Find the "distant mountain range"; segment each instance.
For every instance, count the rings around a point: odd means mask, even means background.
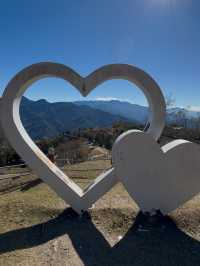
[[[96,109],[110,113],[115,115],[119,115],[132,121],[140,123],[144,123],[147,121],[148,117],[148,107],[143,106],[123,101],[115,100],[105,101],[99,100],[100,101],[96,100],[97,101],[81,101],[73,102],[76,104],[80,106],[88,106],[94,109]]]
[[[111,126],[113,123],[121,121],[132,122],[141,124],[145,124],[148,119],[148,107],[138,105],[127,102],[115,100],[107,101],[98,100],[92,101],[61,102],[49,103],[48,101],[44,100],[33,101],[23,97],[20,109],[23,124],[32,138],[37,139],[55,136],[63,132],[74,130],[80,128],[105,127]],[[168,110],[166,120],[168,123],[179,122],[184,119],[188,119],[200,117],[200,112],[189,111],[185,109],[176,107],[178,108],[172,108]]]
[[[112,114],[119,115],[128,119],[128,120],[137,122],[141,124],[143,124],[147,122],[149,113],[149,109],[148,107],[130,103],[125,101],[111,100],[109,101],[95,100],[93,101],[79,101],[75,102],[75,104],[83,106],[88,106],[96,109],[103,110]],[[196,118],[200,117],[200,112],[192,111],[183,108],[178,107],[167,109],[166,120],[169,123],[178,122],[181,122],[178,120]]]
[[[23,97],[20,107],[20,111],[22,122],[27,131],[33,139],[38,139],[46,137],[52,137],[66,131],[75,130],[79,128],[107,127],[118,121],[127,121],[129,120],[119,115],[114,114],[101,110],[95,109],[85,105],[80,105],[70,102],[62,102],[50,103],[44,100],[33,101]]]

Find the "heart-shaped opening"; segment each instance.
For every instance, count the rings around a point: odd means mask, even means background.
[[[117,137],[123,132],[129,129],[141,129],[147,124],[149,112],[146,99],[142,92],[130,82],[125,80],[113,80],[107,81],[100,85],[85,98],[71,85],[63,80],[55,78],[46,78],[31,85],[25,93],[20,104],[20,114],[23,125],[27,132],[35,143],[50,160],[54,163],[70,178],[83,189],[87,187],[100,175],[112,167],[111,153],[112,145]],[[36,185],[41,182],[35,182]]]

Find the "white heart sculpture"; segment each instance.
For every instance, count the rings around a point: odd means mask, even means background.
[[[161,148],[157,143],[150,135],[140,131],[132,130],[121,135],[116,141],[112,149],[115,173],[118,178],[124,185],[130,195],[136,202],[143,211],[150,211],[153,209],[158,209],[165,213],[172,211],[197,194],[200,190],[200,146],[194,143],[181,139],[170,142]],[[130,147],[134,147],[134,149],[130,149]]]
[[[24,128],[20,120],[19,109],[21,98],[26,89],[34,82],[40,79],[51,76],[64,79],[72,84],[83,96],[87,96],[90,91],[103,82],[110,79],[126,79],[137,85],[144,93],[148,101],[150,109],[150,126],[147,132],[152,136],[155,140],[159,138],[164,126],[165,114],[165,102],[163,96],[159,87],[151,77],[143,71],[133,66],[120,64],[108,65],[101,68],[84,78],[71,69],[63,65],[55,63],[45,62],[32,65],[19,72],[8,84],[4,92],[1,103],[1,123],[6,135],[10,142],[17,152],[35,172],[38,176],[42,179],[64,199],[68,203],[79,213],[89,207],[112,187],[118,181],[115,177],[115,172],[113,168],[95,179],[84,191],[69,178],[55,165],[46,157],[30,138]]]

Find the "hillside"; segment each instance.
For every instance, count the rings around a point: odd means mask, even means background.
[[[101,198],[87,214],[81,217],[77,216],[62,199],[57,196],[45,183],[39,182],[39,178],[30,172],[30,176],[22,176],[18,178],[0,181],[0,207],[1,211],[0,228],[0,265],[49,266],[106,266],[140,266],[159,265],[166,266],[171,265],[200,266],[200,230],[199,226],[200,214],[200,194],[167,216],[165,221],[160,224],[150,225],[141,224],[141,217],[138,213],[138,207],[125,190],[122,184],[118,184]],[[81,188],[85,183],[92,180],[98,173],[92,169],[109,167],[109,161],[92,161],[66,166],[64,170]],[[20,171],[12,168],[8,171]]]

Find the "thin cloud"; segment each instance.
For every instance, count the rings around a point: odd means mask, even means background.
[[[98,97],[96,98],[95,99],[95,100],[100,101],[112,101],[113,100],[127,102],[131,102],[127,99],[124,99],[112,97]]]

